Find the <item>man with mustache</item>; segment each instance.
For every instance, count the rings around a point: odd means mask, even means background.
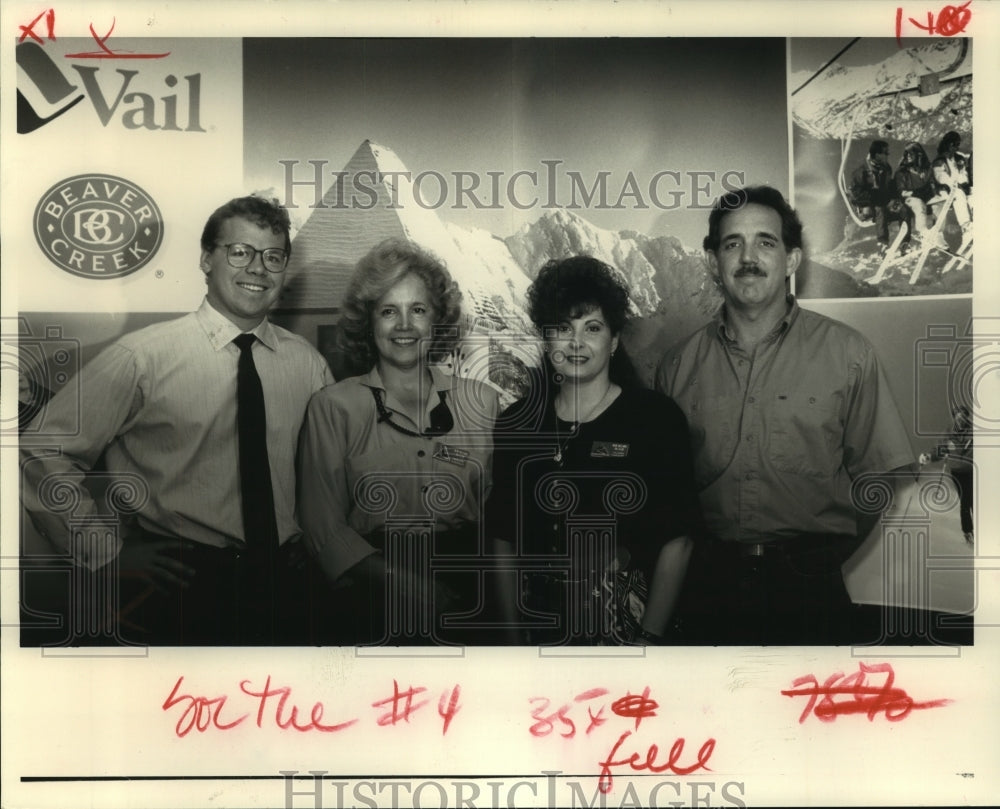
[[[66,385],[43,409],[38,437],[21,443],[22,501],[39,532],[78,567],[74,575],[99,596],[105,586],[119,591],[114,634],[88,640],[175,645],[249,645],[308,641],[304,616],[295,610],[306,593],[303,557],[297,559],[294,452],[311,394],[333,381],[325,360],[306,340],[269,322],[267,315],[280,296],[291,248],[289,214],[277,202],[251,195],[231,200],[213,212],[203,228],[199,264],[208,289],[198,311],[121,336],[84,367],[76,384]],[[136,486],[135,515],[122,525],[109,525],[84,482],[101,457],[108,472],[120,484]],[[97,624],[94,611],[117,608],[98,599],[68,605],[74,625]]]
[[[706,259],[725,300],[714,321],[667,352],[657,372],[657,388],[678,402],[688,419],[693,442],[696,480],[711,542],[702,543],[708,552],[694,562],[687,589],[692,642],[764,644],[834,644],[851,642],[852,605],[840,568],[868,533],[851,500],[852,483],[861,475],[886,473],[914,462],[909,440],[872,345],[847,325],[801,308],[788,291],[788,280],[802,260],[802,224],[778,190],[761,185],[732,192],[719,199],[709,216],[709,232],[704,241]]]

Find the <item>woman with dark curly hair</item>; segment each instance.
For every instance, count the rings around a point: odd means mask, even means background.
[[[336,594],[337,606],[357,618],[354,628],[331,627],[324,642],[363,643],[387,639],[383,614],[387,573],[421,604],[439,613],[454,607],[455,588],[475,590],[475,582],[455,577],[435,591],[423,566],[423,581],[410,566],[393,559],[392,553],[411,554],[419,566],[421,557],[414,547],[387,546],[386,535],[401,536],[411,545],[433,538],[433,547],[423,552],[478,554],[480,508],[488,482],[497,399],[493,389],[477,381],[443,373],[433,359],[450,348],[458,335],[461,293],[440,260],[408,242],[392,238],[379,244],[359,261],[345,295],[341,328],[346,349],[365,363],[369,372],[322,389],[310,402],[299,445],[299,509],[306,542]],[[438,626],[421,626],[419,619],[410,640],[442,639]]]
[[[500,576],[503,612],[512,630],[509,641],[536,643],[655,643],[673,640],[671,621],[700,519],[686,419],[670,398],[641,388],[619,340],[631,310],[627,288],[615,269],[593,258],[582,256],[546,263],[529,290],[529,316],[543,335],[546,360],[536,388],[500,416],[495,430],[494,487],[486,511],[487,533],[497,541],[499,553],[513,557],[507,573]]]

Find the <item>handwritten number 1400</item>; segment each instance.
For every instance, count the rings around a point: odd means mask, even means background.
[[[930,36],[937,35],[948,37],[956,36],[964,32],[971,20],[972,12],[969,8],[972,0],[968,0],[959,6],[949,5],[944,6],[935,18],[932,12],[928,11],[926,25],[911,17],[907,19],[911,24],[924,31]],[[896,7],[896,23],[895,27],[897,42],[901,39],[903,24],[903,7]]]

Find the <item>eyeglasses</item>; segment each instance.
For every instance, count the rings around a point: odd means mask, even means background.
[[[240,269],[248,267],[254,260],[256,256],[260,254],[263,267],[270,273],[279,273],[284,271],[287,261],[287,252],[281,248],[268,248],[259,250],[245,243],[229,243],[217,246],[226,248],[227,261],[233,268]]]

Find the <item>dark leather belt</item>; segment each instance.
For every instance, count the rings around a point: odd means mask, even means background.
[[[754,562],[783,565],[788,564],[803,571],[837,570],[853,553],[861,542],[855,537],[832,534],[802,534],[793,538],[783,538],[754,543],[734,541],[723,541],[715,543],[716,552],[736,562],[750,564]]]
[[[174,553],[182,560],[196,567],[202,564],[210,566],[242,566],[250,563],[250,555],[244,545],[219,547],[184,538],[172,537],[156,533],[135,524],[130,530],[124,542],[163,541],[174,543]],[[277,561],[278,565],[285,564],[298,555],[304,552],[299,538],[295,537],[279,546]]]
[[[763,543],[748,543],[736,541],[726,541],[719,544],[724,552],[743,558],[761,558],[782,555],[788,551],[788,544],[778,541]]]

